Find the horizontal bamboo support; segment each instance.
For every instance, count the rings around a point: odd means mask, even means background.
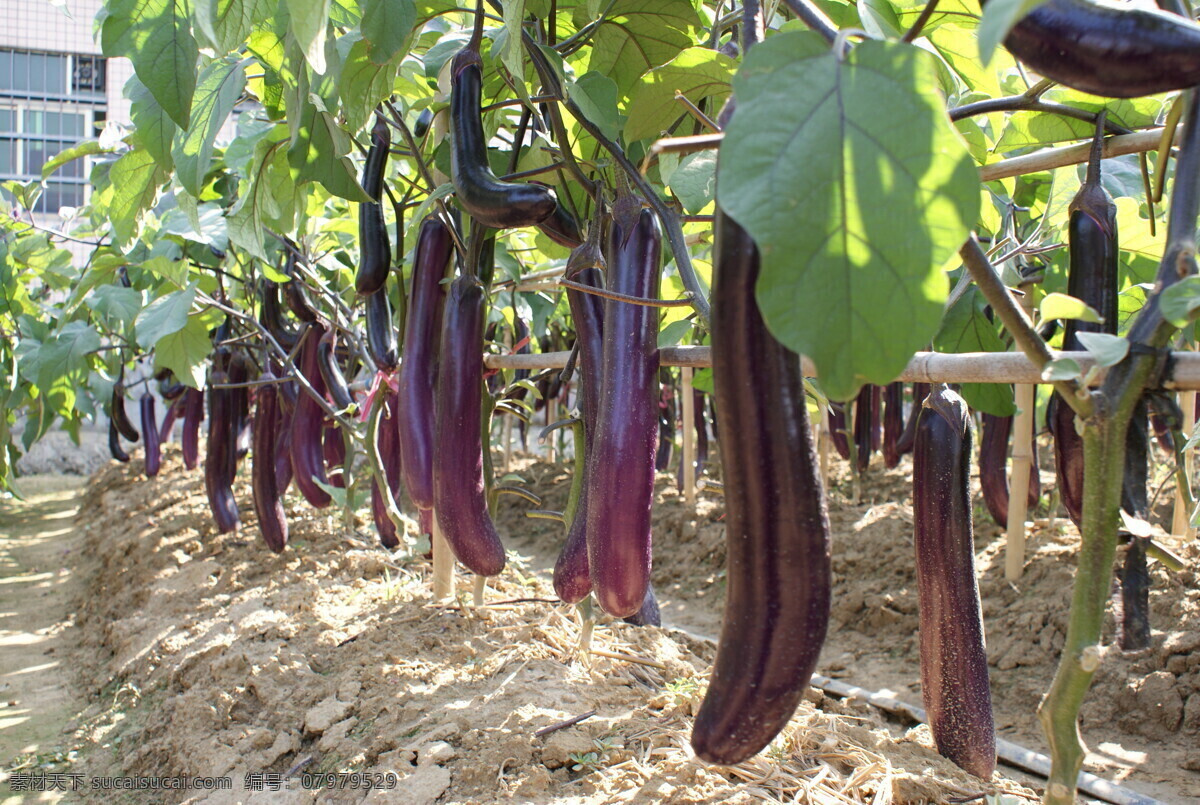
[[[1070,165],[1087,163],[1091,147],[1090,141],[1073,145],[1050,148],[982,166],[979,170],[981,181],[989,181],[1040,172]],[[1112,136],[1105,139],[1103,149],[1103,158],[1107,158],[1155,150],[1159,147],[1163,129],[1157,128],[1125,135]],[[1176,142],[1180,135],[1176,130]]]
[[[895,380],[928,383],[966,383],[970,382],[1016,384],[1035,384],[1044,382],[1039,371],[1023,354],[1010,352],[949,354],[918,352]],[[497,369],[533,369],[564,368],[570,352],[559,352],[485,356],[485,366]],[[1179,390],[1200,390],[1200,352],[1173,352],[1172,368],[1163,388]],[[661,348],[660,353],[662,366],[711,367],[711,349],[703,346],[674,346]],[[1094,364],[1088,352],[1058,352],[1055,357],[1074,359],[1085,372]],[[802,358],[802,365],[806,376],[816,376],[815,368],[807,358]],[[1105,375],[1101,370],[1094,379],[1092,385],[1098,385]]]

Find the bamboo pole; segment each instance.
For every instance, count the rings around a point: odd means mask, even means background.
[[[1179,403],[1182,414],[1181,434],[1185,442],[1190,438],[1194,429],[1197,396],[1194,391],[1187,391],[1179,394]],[[1188,509],[1181,490],[1177,487],[1175,495],[1172,533],[1179,536],[1189,537],[1191,532],[1190,525],[1190,519],[1191,513]],[[1184,462],[1183,473],[1190,483],[1192,477],[1190,452],[1185,451],[1182,460]]]
[[[442,532],[435,515],[433,521],[431,539],[431,545],[433,556],[433,601],[443,601],[451,598],[455,595],[454,556],[449,545]]]
[[[695,506],[695,416],[692,381],[693,368],[684,366],[681,370],[682,415],[683,438],[682,443],[683,479],[683,488],[686,505]]]
[[[1038,470],[1033,465],[1034,394],[1036,386],[1018,383],[1015,388],[1015,400],[1018,412],[1013,421],[1012,471],[1009,486],[1009,498],[1007,514],[1007,535],[1005,565],[1005,578],[1012,583],[1019,580],[1023,571],[1025,551],[1028,487],[1031,473]]]
[[[487,587],[487,577],[480,575],[474,577],[472,602],[474,607],[481,607],[484,603],[485,592]]]
[[[1020,353],[981,352],[950,354],[918,352],[894,380],[903,382],[1036,384],[1045,382],[1036,366]],[[1200,353],[1178,351],[1171,353],[1173,366],[1161,385],[1167,390],[1200,390]],[[565,367],[569,352],[563,351],[522,355],[486,355],[483,361],[488,368],[538,369]],[[660,366],[711,367],[711,350],[705,346],[663,347],[660,351]],[[1074,360],[1085,374],[1095,363],[1088,352],[1055,352],[1054,358]],[[817,377],[814,365],[805,356],[801,361],[805,376]],[[1093,387],[1101,384],[1108,370],[1100,370],[1091,381]]]

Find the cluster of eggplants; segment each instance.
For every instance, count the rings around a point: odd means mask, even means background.
[[[698,756],[712,763],[737,764],[764,748],[788,722],[813,674],[828,627],[831,593],[830,524],[808,417],[806,396],[798,356],[776,340],[765,327],[754,293],[760,269],[760,255],[750,235],[718,209],[715,224],[712,327],[714,403],[718,433],[738,435],[722,442],[721,457],[726,509],[727,585],[724,620],[709,686],[693,727],[692,744]]]
[[[455,55],[451,64],[450,128],[451,140],[451,178],[459,204],[478,224],[497,229],[538,225],[555,214],[557,203],[552,192],[544,186],[530,183],[511,183],[498,180],[490,168],[487,155],[487,136],[483,127],[481,113],[482,82],[481,57],[476,45],[470,44]]]
[[[1101,324],[1071,320],[1065,322],[1062,349],[1070,351],[1083,349],[1077,336],[1078,332],[1116,333],[1118,309],[1118,240],[1116,206],[1101,182],[1101,167],[1103,127],[1098,125],[1084,183],[1069,206],[1069,260],[1068,293],[1095,309],[1103,320]],[[1051,399],[1047,414],[1047,421],[1054,439],[1057,477],[1061,498],[1071,518],[1077,526],[1081,524],[1083,505],[1083,442],[1076,428],[1074,411],[1055,394]]]
[[[438,374],[438,354],[446,297],[443,282],[452,252],[451,233],[436,216],[430,216],[422,222],[414,255],[411,287],[404,334],[403,357],[397,376],[398,431],[401,477],[409,497],[420,512],[430,512],[434,505],[433,478],[434,444],[434,390]]]
[[[979,454],[980,484],[985,506],[993,520],[1002,528],[1007,528],[1007,517],[1009,501],[1009,488],[1007,467],[1009,446],[1014,417],[982,413]],[[1033,455],[1027,490],[1027,506],[1035,506],[1041,494],[1040,479],[1038,470],[1036,440],[1032,445]]]
[[[967,404],[958,394],[941,385],[930,394],[920,412],[914,446],[913,498],[919,617],[920,662],[923,698],[937,750],[969,773],[989,780],[996,764],[995,735],[981,609],[975,566],[969,475],[971,455],[971,426]]]
[[[629,617],[641,608],[649,585],[651,564],[651,508],[653,503],[658,419],[658,377],[657,316],[655,308],[606,298],[603,312],[604,336],[601,354],[601,378],[592,441],[587,459],[587,505],[586,538],[590,576],[595,599],[606,612],[617,617]],[[661,235],[657,219],[650,209],[642,209],[629,232],[615,218],[608,237],[606,285],[609,291],[641,298],[657,298],[659,290]],[[590,505],[591,501],[603,501],[605,505]]]
[[[1053,0],[1037,6],[1015,25],[1004,40],[1007,50],[1039,74],[1074,89],[1105,97],[1130,98],[1188,88],[1200,83],[1200,25],[1187,18],[1157,9],[1096,0]]]
[[[582,450],[585,459],[583,477],[573,518],[568,525],[567,536],[553,569],[553,583],[557,594],[566,603],[576,603],[584,599],[592,590],[588,556],[587,533],[590,464],[587,460],[593,450],[601,395],[604,340],[604,304],[601,297],[568,287],[566,293],[576,333],[581,388],[579,409],[584,431],[584,442],[574,449]],[[577,248],[571,255],[565,273],[566,278],[582,285],[603,288],[605,260],[598,246],[598,238],[594,238]]]

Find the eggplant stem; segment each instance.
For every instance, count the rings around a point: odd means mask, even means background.
[[[721,130],[719,125],[714,121],[680,91],[676,89],[674,97],[676,101],[681,103],[693,118],[713,132],[718,132]]]
[[[530,519],[543,519],[556,521],[565,524],[565,518],[562,512],[547,510],[535,510],[526,510],[525,516]]]

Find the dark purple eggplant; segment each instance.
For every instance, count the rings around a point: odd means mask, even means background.
[[[538,184],[500,182],[491,170],[487,155],[487,137],[482,124],[481,109],[482,75],[480,54],[476,48],[469,45],[455,55],[451,68],[450,130],[451,134],[451,177],[459,203],[479,224],[497,229],[537,225],[553,215],[557,203],[552,192]]]
[[[113,386],[110,407],[110,417],[123,437],[128,440],[134,442],[139,440],[139,433],[129,418],[125,408],[125,391],[122,371],[121,375]]]
[[[284,293],[287,306],[300,321],[310,323],[318,321],[318,315],[311,302],[300,278],[296,276],[297,254],[297,247],[290,240],[285,240],[285,255],[284,272],[291,280],[284,285]]]
[[[664,368],[660,372],[659,427],[659,443],[656,458],[656,471],[665,471],[671,466],[671,457],[673,452],[677,413],[674,389],[669,370]]]
[[[376,121],[371,133],[371,145],[367,155],[362,176],[362,186],[372,201],[359,204],[359,235],[360,259],[355,280],[356,291],[361,295],[373,294],[384,287],[391,264],[391,246],[381,203],[386,165],[391,142],[390,128],[381,115]]]
[[[661,611],[654,592],[653,585],[649,585],[647,589],[644,601],[641,607],[634,615],[624,618],[624,622],[637,626],[661,626]]]
[[[850,445],[846,412],[844,404],[831,401],[829,411],[829,428],[831,441],[839,455],[844,459],[849,460],[850,456]]]
[[[825,638],[829,618],[831,588],[830,527],[798,356],[772,337],[761,316],[754,292],[760,269],[760,256],[749,234],[718,209],[715,224],[712,327],[714,406],[719,437],[726,509],[727,583],[724,620],[709,686],[693,728],[692,745],[700,759],[727,765],[738,764],[763,749],[787,724],[811,678]]]
[[[419,140],[424,138],[428,132],[433,121],[434,116],[432,110],[427,107],[420,112],[413,126],[412,132],[415,138]]]
[[[349,408],[356,402],[337,360],[336,341],[335,329],[331,328],[325,331],[317,345],[318,355],[318,367],[328,395],[339,412]]]
[[[156,402],[153,394],[147,392],[141,397],[139,405],[142,430],[145,435],[144,452],[144,465],[147,476],[152,478],[157,475],[161,466],[161,451],[156,413]]]
[[[292,418],[291,435],[291,452],[294,480],[303,497],[314,507],[321,508],[330,505],[331,497],[319,484],[328,484],[324,466],[323,437],[325,414],[319,402],[303,389],[298,398]],[[324,383],[318,367],[318,346],[323,328],[317,324],[311,324],[303,338],[297,367],[318,394],[325,395]]]
[[[557,244],[573,250],[583,244],[583,236],[578,223],[572,215],[561,205],[556,203],[554,213],[538,225],[539,230]]]
[[[1007,516],[1009,500],[1008,456],[1013,417],[1009,416],[1002,417],[983,413],[980,440],[980,484],[985,506],[993,520],[1002,528],[1007,528]],[[1031,507],[1036,505],[1040,495],[1040,480],[1037,469],[1036,442],[1027,491],[1027,505]]]
[[[181,440],[183,459],[186,468],[190,470],[195,468],[198,463],[198,441],[199,427],[205,413],[204,390],[189,388],[185,394],[184,422]]]
[[[328,423],[323,430],[322,443],[322,452],[328,481],[333,487],[341,488],[345,486],[344,468],[346,457],[346,448],[340,428]]]
[[[882,451],[886,468],[890,469],[895,467],[899,464],[901,455],[898,449],[898,442],[904,427],[903,396],[904,388],[903,382],[894,382],[885,387],[883,394],[884,398]]]
[[[272,281],[263,279],[260,294],[261,301],[259,316],[260,322],[283,349],[289,352],[295,347],[299,336],[298,330],[286,320],[280,298],[280,289],[278,284]]]
[[[399,365],[395,325],[393,321],[390,301],[385,287],[366,298],[366,327],[369,352],[378,369],[389,372],[396,371]]]
[[[257,396],[253,429],[252,480],[253,502],[258,519],[259,529],[269,548],[276,553],[283,552],[288,540],[288,526],[278,483],[275,450],[282,421],[278,390],[274,384],[267,384],[260,388]],[[268,371],[263,376],[263,380],[274,380],[275,376]]]
[[[872,451],[873,437],[874,405],[874,386],[867,385],[862,387],[857,397],[854,409],[854,431],[856,468],[859,473],[866,472],[869,466]]]
[[[566,294],[577,336],[578,359],[581,378],[580,415],[584,432],[583,444],[575,447],[584,454],[584,469],[574,516],[568,526],[566,539],[554,566],[553,581],[556,592],[565,603],[577,603],[585,598],[592,589],[588,558],[587,530],[588,491],[589,487],[587,456],[593,449],[602,386],[604,303],[601,297],[567,287]],[[604,284],[604,258],[595,242],[590,242],[574,250],[564,275],[579,284],[602,288]]]
[[[122,447],[120,443],[120,432],[116,425],[115,421],[110,418],[109,423],[108,442],[111,457],[120,462],[125,463],[130,461],[130,457]]]
[[[440,529],[456,557],[472,572],[482,576],[494,576],[503,569],[505,561],[504,549],[487,509],[483,468],[482,420],[484,299],[483,288],[471,277],[459,277],[450,286],[443,323],[435,397],[433,480],[434,511]]]
[[[924,383],[914,383],[912,391],[912,406],[904,429],[897,442],[896,448],[898,453],[902,456],[912,451],[916,432],[916,426],[922,405],[929,392],[929,385]]]
[[[645,597],[651,570],[651,512],[654,496],[655,463],[658,435],[658,382],[657,311],[653,308],[606,298],[603,310],[604,332],[596,423],[586,470],[587,502],[586,540],[593,592],[602,610],[616,617],[628,617],[639,610]],[[616,220],[610,228],[607,255],[606,286],[612,292],[643,298],[658,298],[660,275],[661,234],[655,213],[643,208],[632,231],[626,232]]]
[[[995,770],[996,748],[980,599],[975,569],[969,475],[971,456],[971,428],[967,405],[958,394],[941,385],[929,395],[919,416],[914,448],[913,496],[922,693],[937,751],[968,772],[986,780]]]
[[[159,428],[159,439],[160,445],[169,441],[174,429],[174,426],[178,418],[183,414],[184,408],[184,400],[180,395],[168,406],[164,419]]]
[[[1200,24],[1166,11],[1099,0],[1051,0],[1036,7],[1016,24],[1005,39],[1006,49],[1037,73],[1073,89],[1105,97],[1132,98],[1188,88],[1200,83]]]
[[[232,486],[236,470],[236,401],[231,389],[214,387],[229,382],[227,371],[229,360],[228,351],[220,347],[213,360],[213,369],[210,375],[210,401],[209,430],[204,470],[206,492],[212,513],[219,532],[228,533],[238,529],[240,517]]]
[[[379,424],[378,447],[388,485],[394,501],[399,498],[401,489],[401,457],[399,435],[399,419],[397,395],[387,383],[381,383],[378,394],[383,396],[383,404],[387,406],[383,419]],[[372,478],[372,490],[371,503],[372,515],[381,543],[385,548],[394,549],[399,546],[400,540],[396,525],[388,514],[385,498],[376,478]]]
[[[419,510],[427,511],[433,508],[434,412],[434,391],[438,370],[438,352],[446,294],[442,284],[452,252],[451,234],[436,216],[430,216],[422,222],[414,255],[410,302],[405,328],[403,358],[397,376],[398,400],[398,418],[401,476],[409,497]]]
[[[181,397],[187,387],[180,381],[169,378],[159,381],[159,395],[165,401],[173,401]]]
[[[1151,646],[1151,629],[1149,591],[1151,582],[1146,557],[1147,538],[1129,534],[1124,560],[1117,572],[1120,606],[1115,608],[1118,631],[1118,644],[1123,651],[1139,651]],[[1147,519],[1149,512],[1147,489],[1147,474],[1149,447],[1148,403],[1143,399],[1138,402],[1126,435],[1126,447],[1121,506],[1123,510],[1140,519]]]
[[[284,393],[284,388],[289,384],[277,384],[276,397],[279,410],[279,419],[276,430],[276,437],[273,451],[275,466],[275,484],[278,495],[281,499],[286,493],[292,482],[293,472],[291,449],[291,440],[292,418],[294,414],[294,405],[288,402]]]

